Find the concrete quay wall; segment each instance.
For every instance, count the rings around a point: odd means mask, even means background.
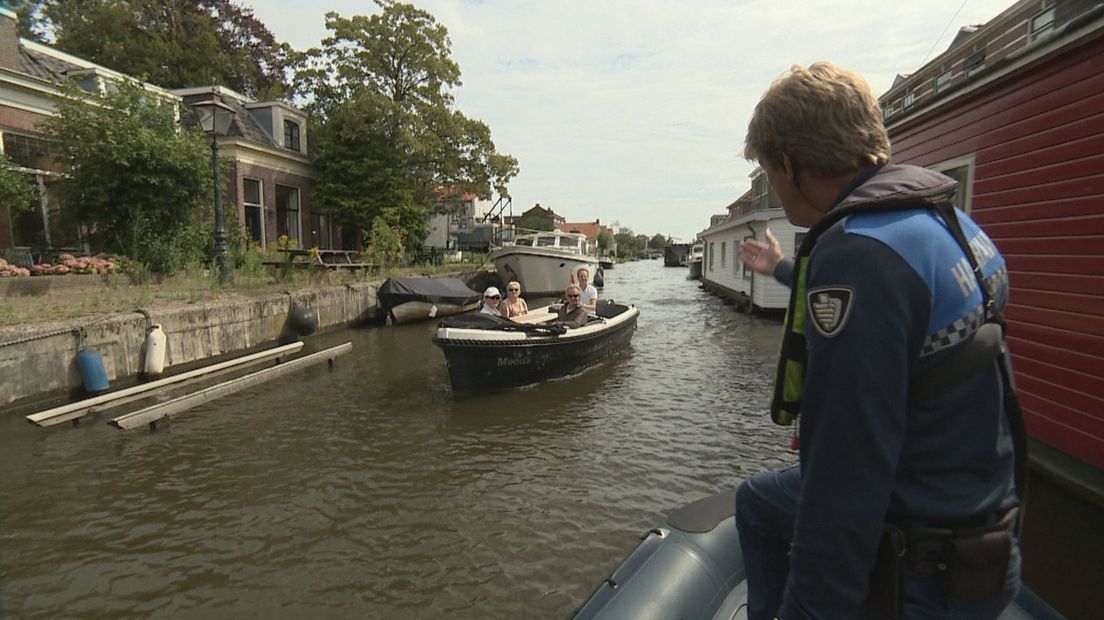
[[[78,392],[82,385],[75,358],[82,339],[85,344],[102,355],[109,380],[132,377],[140,373],[147,330],[150,322],[161,324],[167,336],[167,367],[249,349],[274,342],[279,338],[288,312],[294,303],[310,308],[318,314],[320,330],[341,328],[371,320],[376,316],[379,281],[297,291],[249,300],[219,301],[149,310],[149,320],[140,312],[117,313],[103,317],[75,319],[69,322],[0,327],[0,407],[25,399],[39,398],[64,391]]]

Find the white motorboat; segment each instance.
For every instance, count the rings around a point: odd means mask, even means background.
[[[503,283],[515,280],[521,284],[523,296],[559,296],[569,284],[576,282],[576,274],[579,268],[586,266],[593,280],[598,270],[598,258],[591,253],[586,236],[578,233],[545,232],[520,236],[510,245],[506,245],[494,250],[490,256]]]
[[[703,244],[699,242],[693,245],[688,256],[687,261],[689,269],[689,278],[697,280],[702,278],[702,271],[704,251]]]

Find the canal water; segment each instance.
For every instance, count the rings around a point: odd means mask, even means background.
[[[636,545],[640,534],[689,501],[734,487],[743,476],[794,461],[786,431],[770,424],[765,412],[780,329],[780,321],[744,315],[687,279],[687,271],[653,260],[622,264],[607,272],[602,297],[637,305],[642,312],[631,347],[586,373],[522,389],[464,397],[451,395],[443,355],[431,342],[434,323],[349,330],[310,338],[312,349],[351,340],[355,349],[331,370],[322,367],[183,413],[156,433],[116,431],[100,421],[50,429],[35,428],[15,415],[0,416],[0,606],[13,618],[515,618],[567,616]]]

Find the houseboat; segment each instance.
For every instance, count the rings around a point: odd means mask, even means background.
[[[741,263],[736,256],[738,244],[745,239],[755,239],[765,243],[768,228],[779,242],[785,255],[793,256],[804,238],[806,228],[793,225],[788,221],[761,168],[756,168],[751,174],[752,188],[727,207],[727,218],[715,218],[715,223],[699,235],[703,241],[702,282],[706,290],[733,301],[748,312],[782,313],[788,305],[790,290],[770,276],[757,273]]]
[[[505,282],[516,280],[521,284],[523,294],[529,296],[560,296],[569,284],[576,283],[577,270],[586,266],[593,279],[598,270],[598,258],[589,251],[586,235],[578,233],[546,232],[518,236],[513,244],[503,246],[493,250],[490,256],[501,279]]]
[[[1016,3],[981,27],[964,27],[947,50],[908,76],[900,76],[880,99],[896,162],[920,165],[941,171],[961,182],[956,203],[982,226],[1005,257],[1011,289],[1007,313],[1007,341],[1012,354],[1016,385],[1029,434],[1036,443],[1032,459],[1098,501],[1104,501],[1100,482],[1104,477],[1104,158],[1104,13],[1104,3],[1067,0],[1041,2],[1024,0]],[[1039,463],[1039,457],[1057,452],[1057,460]]]

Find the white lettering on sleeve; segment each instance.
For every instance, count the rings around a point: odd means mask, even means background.
[[[970,264],[964,256],[951,270],[954,277],[959,285],[964,297],[968,297],[973,291],[977,287],[977,283],[972,271]]]

